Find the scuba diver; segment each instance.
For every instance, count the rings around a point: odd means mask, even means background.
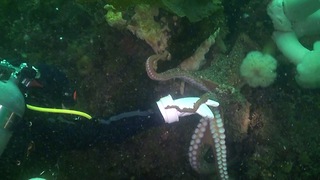
[[[89,114],[82,112],[68,109],[76,104],[77,93],[69,81],[65,73],[64,73],[54,66],[50,65],[42,64],[35,66],[31,66],[26,63],[22,63],[17,67],[12,65],[4,59],[0,59],[0,89],[1,91],[0,104],[8,108],[5,113],[1,109],[0,114],[13,114],[21,119],[23,116],[25,111],[25,107],[30,110],[41,112],[75,115],[76,116],[60,116],[52,117],[55,115],[46,116],[50,122],[54,121],[65,122],[71,124],[75,123],[73,120],[83,120],[78,122],[77,123],[90,122],[89,124],[105,124],[107,125],[118,120],[137,116],[144,117],[150,116],[154,113],[150,110],[144,111],[134,111],[118,115],[108,118],[92,118]],[[9,119],[1,118],[1,124],[6,124]],[[38,112],[33,118],[43,117]],[[10,120],[10,124],[16,124],[15,120]],[[11,99],[7,99],[8,95],[13,97]],[[83,119],[89,119],[93,121],[84,121]],[[30,111],[26,112],[30,115]],[[3,149],[0,153],[1,156]]]
[[[65,73],[64,73],[54,66],[43,64],[32,66],[26,63],[22,63],[18,66],[14,66],[4,59],[0,59],[0,146],[0,155],[2,159],[0,165],[2,167],[6,167],[6,162],[18,159],[21,166],[29,167],[37,161],[44,161],[40,157],[46,157],[47,164],[55,164],[62,151],[87,148],[95,144],[104,141],[109,141],[118,142],[124,140],[140,131],[157,124],[149,120],[154,115],[153,111],[133,111],[106,118],[93,117],[86,113],[70,109],[76,104],[77,97],[77,93],[73,86],[69,81]],[[59,171],[54,167],[50,167],[51,171]]]

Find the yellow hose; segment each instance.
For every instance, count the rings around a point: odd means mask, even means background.
[[[39,107],[27,104],[28,105],[26,105],[28,109],[41,112],[56,113],[69,114],[78,115],[84,117],[88,119],[92,119],[92,117],[88,114],[80,111],[64,109],[47,108]]]

